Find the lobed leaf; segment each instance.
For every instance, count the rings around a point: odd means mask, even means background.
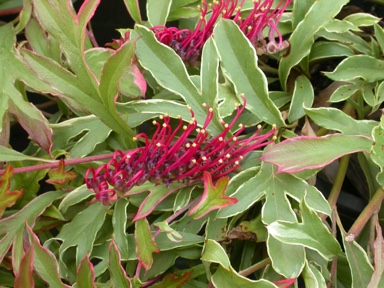
[[[274,222],[267,226],[269,233],[275,238],[283,243],[299,245],[315,250],[328,260],[332,260],[341,250],[340,245],[330,232],[316,213],[308,207],[304,200],[300,204],[300,208],[302,219],[302,223],[296,223],[281,221]]]
[[[288,139],[271,147],[265,151],[261,158],[261,160],[268,163],[272,163],[278,166],[278,170],[277,173],[294,173],[308,169],[321,168],[327,165],[333,161],[345,155],[360,152],[366,152],[370,150],[373,143],[372,139],[365,136],[355,135],[334,134],[322,137],[301,136]]]
[[[255,202],[259,201],[265,197],[266,201],[262,210],[262,220],[266,225],[278,220],[289,221],[295,222],[296,218],[295,214],[287,198],[288,195],[300,203],[304,198],[310,207],[325,214],[330,215],[331,211],[328,203],[321,193],[315,187],[308,184],[307,182],[292,175],[283,173],[276,174],[276,167],[270,164],[262,163],[260,170],[256,175],[250,172],[244,175],[243,183],[233,182],[237,189],[232,193],[228,192],[230,196],[238,199],[238,203],[221,210],[217,214],[217,218],[225,218],[233,216],[243,212],[250,208]],[[228,187],[228,191],[231,187],[231,181]]]
[[[372,129],[376,126],[377,122],[372,120],[356,120],[341,111],[341,110],[329,107],[329,108],[321,107],[323,108],[306,108],[305,110],[307,115],[318,125],[324,128],[331,130],[335,130],[348,135],[359,135],[370,136],[372,132]]]
[[[32,104],[24,100],[22,93],[25,93],[16,87],[18,79],[25,81],[33,80],[38,81],[37,77],[23,64],[14,47],[16,40],[12,24],[7,24],[0,27],[0,33],[2,36],[0,39],[0,49],[3,53],[0,53],[0,85],[1,89],[0,94],[0,133],[3,128],[3,123],[6,113],[12,114],[27,132],[33,140],[49,153],[52,145],[52,131],[49,126],[48,122],[40,111]]]
[[[217,263],[220,265],[214,274],[212,275],[211,280],[215,287],[241,287],[260,288],[258,287],[267,288],[276,288],[278,287],[268,281],[264,280],[260,280],[256,281],[248,279],[242,276],[235,271],[230,264],[228,257],[224,249],[215,241],[208,239],[205,243],[201,259],[203,262],[212,263]]]
[[[45,210],[45,209],[51,205],[53,201],[63,196],[64,192],[60,191],[55,191],[42,194],[43,195],[38,196],[16,213],[6,218],[0,219],[0,235],[5,234],[0,242],[0,263],[11,246],[14,242],[16,237],[21,235],[21,240],[23,239],[22,237],[26,222],[28,226],[33,227],[35,224],[36,218],[42,214]],[[22,247],[13,247],[14,250],[18,249],[22,250],[23,246],[22,240],[20,246]]]
[[[225,191],[227,187],[229,181],[229,177],[225,176],[218,179],[215,186],[213,183],[211,173],[204,171],[203,177],[204,179],[204,191],[202,196],[198,204],[190,209],[188,215],[193,217],[195,219],[199,219],[203,217],[209,213],[214,210],[220,209],[234,204],[238,201],[236,198],[232,198],[225,195]]]
[[[106,216],[107,208],[97,201],[76,215],[72,220],[72,221],[64,225],[56,238],[63,241],[59,249],[60,258],[63,259],[64,255],[63,254],[71,247],[76,247],[76,266],[80,265],[80,262],[87,254],[92,252],[94,243],[96,236],[102,225]]]
[[[13,170],[12,166],[8,163],[5,170],[3,175],[1,175],[0,182],[0,219],[3,214],[6,208],[11,207],[15,204],[16,201],[23,196],[23,194],[22,190],[18,191],[18,190],[11,191],[9,190],[11,186],[11,178],[13,174]]]

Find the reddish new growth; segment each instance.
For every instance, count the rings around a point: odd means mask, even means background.
[[[151,140],[145,133],[138,134],[133,140],[144,139],[144,146],[124,154],[120,151],[115,152],[112,160],[95,170],[91,168],[87,171],[85,176],[87,187],[95,192],[98,200],[105,204],[122,196],[136,185],[141,185],[147,181],[157,184],[164,184],[168,185],[175,181],[191,185],[202,182],[204,170],[209,172],[214,180],[228,174],[236,169],[246,154],[263,147],[274,141],[275,126],[268,134],[260,135],[261,127],[249,138],[240,137],[245,128],[241,123],[237,132],[230,136],[230,131],[245,108],[246,102],[244,97],[244,104],[241,108],[237,106],[237,112],[232,122],[228,124],[222,121],[223,131],[215,137],[210,137],[206,129],[214,116],[213,109],[204,104],[207,110],[207,116],[204,124],[199,129],[192,110],[191,111],[192,118],[186,125],[180,117],[178,126],[174,129],[170,126],[170,118],[167,114],[161,117],[162,123],[152,121],[157,128]],[[181,131],[180,137],[175,136]]]
[[[259,54],[268,53],[275,53],[287,47],[288,43],[282,40],[282,36],[278,30],[277,25],[285,9],[291,2],[291,0],[281,0],[275,8],[272,8],[274,0],[269,0],[261,1],[253,0],[253,9],[244,20],[241,16],[241,7],[243,6],[244,0],[238,5],[238,0],[214,0],[212,4],[207,4],[206,0],[202,0],[202,6],[199,6],[201,13],[200,19],[193,31],[186,29],[179,30],[177,27],[156,26],[152,28],[158,40],[164,44],[168,45],[186,62],[192,65],[199,59],[204,44],[212,34],[214,26],[217,21],[220,17],[224,19],[231,19],[238,24],[240,28],[246,36],[256,48]],[[263,38],[263,30],[269,27],[268,42]],[[278,42],[274,39],[276,34]],[[209,9],[210,7],[211,13],[209,14]]]

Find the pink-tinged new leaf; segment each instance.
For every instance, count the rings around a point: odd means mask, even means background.
[[[112,240],[109,247],[109,265],[108,265],[111,277],[110,279],[111,281],[112,287],[132,287],[132,284],[129,278],[126,274],[125,270],[121,264],[121,256],[117,246],[114,240],[112,238]]]
[[[229,197],[225,195],[225,191],[227,187],[229,181],[229,177],[225,176],[218,179],[215,185],[213,184],[211,174],[208,172],[204,172],[204,191],[201,199],[198,204],[189,211],[189,215],[197,219],[198,219],[206,215],[210,212],[214,210],[220,209],[234,204],[239,201],[235,198]]]
[[[16,275],[15,280],[15,287],[31,288],[34,287],[33,270],[33,266],[34,254],[33,245],[29,246],[24,255],[20,263],[19,269]]]
[[[60,278],[59,265],[53,253],[48,249],[40,244],[40,241],[36,234],[33,231],[31,227],[27,223],[27,229],[31,242],[32,247],[33,245],[34,255],[34,268],[39,276],[41,280],[47,283],[49,287],[68,288],[71,287],[63,283]]]
[[[141,264],[147,271],[151,268],[153,261],[152,253],[160,253],[160,250],[156,243],[150,230],[149,224],[146,217],[135,222],[135,232],[134,234],[136,246],[136,253],[138,260]]]
[[[288,279],[280,280],[273,283],[278,286],[280,288],[289,288],[292,284],[293,286],[294,282],[298,279],[294,278],[292,278]]]
[[[81,261],[78,267],[77,272],[77,283],[78,287],[91,288],[96,288],[94,268],[91,262],[90,261],[89,256],[87,253],[86,255]]]
[[[49,179],[45,181],[50,184],[63,185],[65,182],[74,180],[77,176],[76,173],[72,172],[66,172],[65,169],[65,163],[64,159],[60,159],[59,165],[57,169],[56,167],[48,172]]]
[[[4,174],[1,176],[0,181],[0,217],[2,216],[6,208],[13,206],[17,200],[18,199],[22,197],[22,190],[9,191],[10,187],[10,180],[13,174],[13,169],[12,167],[9,163],[6,167]]]
[[[187,272],[182,274],[183,275],[177,276],[175,273],[167,275],[161,282],[154,284],[156,285],[150,286],[153,288],[181,288],[188,280],[191,276],[192,275],[192,271]]]
[[[100,0],[85,0],[81,6],[77,15],[75,18],[76,23],[79,24],[79,25],[81,29],[85,29],[87,24],[93,16],[100,2]]]
[[[285,172],[286,173],[293,173],[309,169],[322,168],[337,159],[345,155],[358,152],[369,152],[374,141],[369,137],[357,135],[334,134],[322,137],[300,136],[288,139],[267,149],[260,159],[265,162],[274,164],[278,166],[278,170],[277,173]]]

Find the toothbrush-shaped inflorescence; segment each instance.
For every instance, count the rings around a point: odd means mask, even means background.
[[[122,196],[134,186],[143,184],[147,181],[157,184],[163,184],[170,185],[174,180],[191,186],[202,182],[204,170],[209,172],[214,180],[226,175],[237,169],[245,156],[250,152],[262,148],[275,140],[274,134],[276,130],[275,125],[267,134],[261,134],[261,125],[254,134],[247,138],[240,136],[246,128],[241,123],[238,130],[233,134],[229,131],[235,126],[237,120],[245,108],[246,102],[244,97],[244,105],[236,107],[237,111],[233,120],[229,124],[222,121],[223,131],[215,137],[210,137],[207,128],[214,116],[213,109],[204,103],[207,110],[207,116],[203,125],[199,128],[191,108],[191,119],[185,124],[181,118],[175,129],[171,127],[170,122],[171,118],[167,115],[160,116],[162,123],[153,120],[153,124],[157,127],[151,140],[145,133],[137,134],[134,140],[143,139],[144,146],[125,153],[117,150],[110,161],[95,170],[91,168],[86,172],[85,179],[87,187],[95,192],[97,200],[105,204]]]
[[[212,4],[207,4],[206,0],[202,0],[202,4],[198,6],[202,14],[194,30],[184,29],[179,30],[177,27],[155,26],[151,28],[155,33],[155,35],[160,42],[172,48],[181,58],[185,62],[194,65],[200,58],[203,46],[212,34],[215,24],[220,18],[232,20],[238,24],[241,30],[256,48],[258,54],[269,53],[276,53],[281,50],[288,47],[288,43],[282,39],[282,34],[277,30],[277,25],[286,8],[291,2],[291,0],[281,0],[276,7],[272,8],[274,0],[253,0],[253,7],[248,16],[243,19],[241,15],[241,9],[245,0],[241,0],[239,5],[238,0],[214,0]],[[268,43],[264,38],[263,31],[269,28],[268,37]],[[275,36],[277,36],[278,40],[276,43]]]

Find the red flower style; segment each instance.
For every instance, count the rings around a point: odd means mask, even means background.
[[[134,140],[143,139],[145,145],[141,147],[125,153],[116,150],[112,160],[95,170],[91,168],[87,170],[85,177],[87,187],[96,193],[96,199],[105,204],[122,196],[134,186],[143,184],[147,181],[157,184],[163,184],[170,185],[174,180],[191,186],[202,182],[204,171],[209,172],[214,180],[227,175],[239,167],[241,160],[250,152],[261,148],[271,143],[275,140],[274,134],[277,128],[273,127],[267,134],[260,134],[262,126],[258,126],[256,133],[248,138],[241,136],[245,128],[241,123],[238,130],[232,135],[230,131],[245,108],[246,102],[244,97],[244,104],[241,108],[237,106],[237,112],[233,120],[229,124],[222,121],[223,131],[215,137],[210,137],[206,129],[214,116],[213,109],[204,104],[207,110],[207,116],[204,124],[199,129],[191,109],[191,120],[185,125],[180,117],[178,126],[174,129],[170,126],[170,117],[166,115],[160,117],[163,123],[152,121],[157,128],[151,140],[145,133],[138,134]],[[175,136],[181,131],[180,137]]]
[[[152,28],[159,42],[169,46],[181,57],[183,61],[192,65],[199,59],[204,44],[213,33],[214,25],[220,17],[224,19],[231,19],[238,24],[240,28],[246,36],[256,48],[259,54],[266,53],[275,53],[287,47],[288,43],[283,40],[281,35],[277,28],[277,25],[286,7],[290,4],[292,0],[281,0],[276,7],[272,10],[273,0],[269,0],[261,1],[253,0],[253,8],[249,15],[243,20],[241,16],[241,10],[244,0],[238,6],[238,0],[214,0],[212,4],[207,4],[206,0],[202,0],[202,6],[199,6],[201,13],[200,19],[193,31],[186,29],[179,30],[177,27],[156,26]],[[263,30],[269,26],[268,44],[263,36]],[[211,12],[209,19],[206,19],[210,8]],[[278,38],[278,42],[275,41],[275,33]]]

